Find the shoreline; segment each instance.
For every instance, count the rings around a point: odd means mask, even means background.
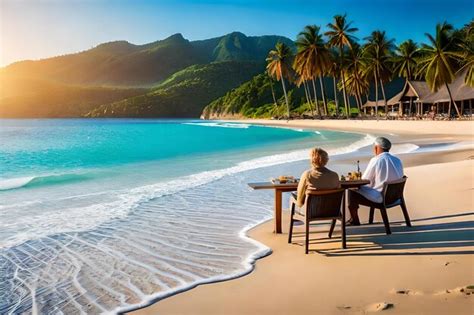
[[[282,127],[297,128],[323,129],[337,131],[349,131],[363,132],[382,133],[386,134],[388,132],[403,135],[431,135],[456,136],[463,138],[471,139],[474,132],[474,120],[468,121],[428,121],[424,120],[418,121],[388,120],[292,120],[248,119],[244,119],[228,120],[224,119],[219,121],[227,122],[242,123]]]
[[[192,306],[202,305],[202,301],[210,301],[205,295],[209,294],[208,290],[215,291],[220,283],[235,283],[253,277],[262,272],[258,266],[268,260],[272,260],[274,255],[268,255],[255,259],[252,269],[248,272],[240,276],[231,278],[234,281],[214,282],[210,282],[211,285],[199,286],[193,290],[189,290],[180,294],[175,294],[154,304],[135,310],[135,313],[150,314],[160,311],[167,313],[180,313],[187,314],[185,310]],[[457,163],[455,161],[461,161],[470,156],[473,152],[472,148],[470,149],[435,152],[429,152],[414,154],[407,154],[411,162],[407,163],[409,169],[415,168],[425,165],[437,165],[432,163],[427,163],[426,159],[438,164],[443,158],[447,159],[440,163]],[[330,128],[326,125],[321,125],[318,121],[302,122],[289,121],[290,123],[278,121],[276,124],[274,121],[249,120],[241,121],[231,120],[230,122],[246,123],[293,128],[301,127],[315,129],[317,128],[340,131],[349,131],[367,132],[367,129],[353,126],[339,126],[340,129]],[[266,239],[261,237],[262,230],[268,229],[271,224],[271,220],[256,225],[243,232],[248,238],[271,248],[268,237],[273,238],[277,237],[281,240],[282,237],[266,234]],[[428,140],[423,138],[423,141],[430,143],[448,138],[452,141],[466,140],[467,139],[472,140],[472,136],[466,138],[465,129],[454,128],[447,134],[439,134]],[[419,135],[436,135],[431,128],[427,130],[420,130],[414,135],[407,132],[396,132],[396,133],[402,141],[419,140]],[[193,296],[197,295],[201,302],[197,300],[193,302],[189,302],[187,295]],[[183,309],[180,307],[182,303],[190,307]],[[393,133],[395,130],[383,130],[384,133],[389,132]],[[469,127],[474,126],[473,122],[469,122]],[[382,130],[370,130],[373,132],[381,132]],[[200,291],[205,291],[208,293],[203,293]]]

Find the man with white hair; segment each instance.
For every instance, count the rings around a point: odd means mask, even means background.
[[[361,187],[357,190],[349,190],[349,208],[351,215],[351,220],[347,223],[350,225],[360,225],[358,214],[359,205],[368,205],[372,202],[379,203],[383,201],[382,193],[383,187],[385,182],[401,179],[404,175],[402,161],[388,152],[391,148],[391,143],[387,138],[381,137],[377,137],[374,143],[374,152],[375,156],[370,161],[362,177],[362,179],[370,180],[370,184]]]

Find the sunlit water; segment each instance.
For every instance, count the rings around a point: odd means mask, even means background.
[[[0,120],[0,313],[40,312],[65,314],[111,312],[130,309],[202,283],[230,278],[249,272],[254,259],[269,252],[265,246],[245,237],[245,230],[271,217],[273,196],[269,191],[251,192],[246,183],[284,174],[297,175],[307,167],[308,147],[323,146],[332,156],[356,150],[373,142],[372,136],[358,134],[276,128],[219,122],[144,120]]]

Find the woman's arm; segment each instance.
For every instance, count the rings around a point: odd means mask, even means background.
[[[302,173],[298,186],[297,191],[297,205],[298,207],[302,207],[305,201],[305,195],[307,184],[307,175],[308,171],[306,171]]]

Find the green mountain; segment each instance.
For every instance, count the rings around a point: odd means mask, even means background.
[[[198,117],[204,106],[230,89],[237,86],[262,70],[266,54],[279,40],[293,46],[292,41],[284,37],[276,36],[264,36],[250,37],[238,32],[219,37],[191,42],[178,33],[163,40],[143,45],[136,45],[123,41],[106,43],[82,52],[35,61],[21,61],[0,69],[0,117],[73,117],[82,116],[87,114],[97,116],[105,109],[118,106],[133,106],[133,110],[125,110],[121,112],[135,112],[134,116],[163,115],[190,117]],[[241,62],[243,66],[240,72],[231,64],[216,65],[220,62]],[[206,86],[212,87],[206,91],[198,90]],[[158,106],[152,110],[148,106]]]
[[[145,94],[100,106],[89,112],[86,116],[93,117],[199,117],[204,107],[213,100],[223,95],[229,90],[237,86],[263,70],[263,64],[249,61],[223,61],[202,65],[194,65],[176,73],[157,87]]]
[[[1,70],[4,75],[12,75],[32,78],[53,80],[67,84],[137,87],[152,87],[172,74],[194,64],[203,64],[215,61],[243,60],[263,62],[268,51],[274,46],[277,41],[283,41],[291,45],[291,40],[277,36],[248,37],[241,33],[236,32],[221,37],[199,41],[188,41],[179,33],[162,40],[143,45],[136,45],[123,41],[109,42],[79,53],[62,56],[35,61],[25,61],[14,63]]]

